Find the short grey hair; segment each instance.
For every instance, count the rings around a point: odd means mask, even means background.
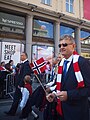
[[[65,40],[69,40],[71,43],[75,43],[75,38],[74,40],[73,36],[69,35],[63,35],[62,37],[61,35],[60,41]]]

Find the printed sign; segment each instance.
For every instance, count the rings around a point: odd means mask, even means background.
[[[19,62],[20,62],[20,43],[14,43],[6,42],[2,42],[2,61],[5,61],[5,63],[9,62],[9,60],[13,60],[15,65]]]

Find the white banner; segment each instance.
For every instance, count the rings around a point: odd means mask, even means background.
[[[2,42],[2,57],[1,61],[5,61],[5,63],[9,62],[9,60],[13,60],[14,61],[14,65],[15,65],[20,62],[20,43],[16,43],[6,42]]]

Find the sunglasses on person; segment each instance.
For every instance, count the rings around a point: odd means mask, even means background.
[[[63,44],[59,44],[58,47],[61,48],[61,46],[66,47],[69,45],[74,44],[72,43],[67,43],[69,44],[65,43],[61,43]]]

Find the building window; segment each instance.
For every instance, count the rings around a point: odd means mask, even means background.
[[[65,34],[72,35],[74,38],[75,36],[75,29],[68,26],[62,25],[60,25],[60,36],[65,35]]]
[[[45,21],[39,20],[34,19],[33,32],[33,36],[35,36],[47,38],[51,38],[52,40],[53,36],[53,23]]]
[[[66,11],[72,13],[73,13],[73,11],[74,5],[73,7],[74,0],[66,0]]]
[[[54,58],[54,47],[45,45],[33,45],[32,48],[32,62],[37,60],[42,57],[43,57],[45,61],[49,61],[51,64],[52,60],[53,56]]]
[[[51,5],[51,0],[42,0],[40,1],[44,4]]]

